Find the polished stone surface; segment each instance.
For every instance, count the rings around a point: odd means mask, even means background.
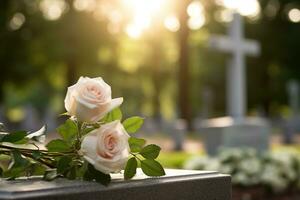
[[[183,200],[200,200],[231,200],[231,180],[229,175],[226,175],[215,172],[182,170],[166,170],[167,175],[159,178],[145,178],[139,171],[138,174],[133,180],[127,181],[120,179],[120,175],[115,175],[111,184],[107,187],[106,187],[94,182],[76,181],[71,181],[63,179],[58,179],[49,183],[38,178],[26,179],[21,179],[13,181],[0,181],[0,200],[9,199],[30,199],[51,200],[62,199],[79,200],[83,199],[88,200],[104,199],[115,200],[123,200],[127,199],[134,200],[155,200],[159,199],[164,200],[178,199]]]

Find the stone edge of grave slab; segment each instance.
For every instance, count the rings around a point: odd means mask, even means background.
[[[115,191],[119,190],[122,191],[133,190],[136,188],[159,186],[183,182],[186,183],[190,182],[194,182],[198,180],[205,180],[214,179],[217,181],[224,181],[224,184],[227,184],[228,188],[231,188],[230,183],[230,177],[231,176],[212,171],[202,171],[180,170],[166,170],[168,174],[164,177],[156,178],[148,178],[144,179],[144,177],[135,179],[130,181],[123,181],[118,177],[114,177],[112,183],[107,187],[98,184],[94,182],[77,181],[73,181],[62,179],[58,179],[52,182],[47,182],[36,178],[24,180],[21,179],[13,181],[0,181],[0,199],[23,199],[36,198],[40,196],[43,199],[48,199],[44,196],[51,196],[52,198],[56,196],[64,196],[67,194],[75,195],[83,192],[86,193],[91,193],[95,194],[100,192]],[[228,194],[232,193],[228,190]]]

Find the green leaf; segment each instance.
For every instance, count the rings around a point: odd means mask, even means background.
[[[10,165],[9,170],[5,172],[5,176],[7,176],[13,179],[20,176],[25,175],[26,169],[30,166],[30,162],[26,159],[22,157],[21,153],[17,150],[13,150],[12,153],[12,165]]]
[[[82,134],[83,136],[89,133],[94,130],[99,128],[101,126],[98,124],[91,124],[87,126],[82,130]]]
[[[40,176],[44,174],[46,170],[46,168],[44,166],[39,163],[31,163],[31,164],[26,173],[28,173],[25,175],[32,176]]]
[[[69,116],[71,115],[67,112],[59,114],[59,116]]]
[[[57,140],[53,140],[49,142],[46,146],[48,150],[48,151],[53,152],[67,152],[71,151],[71,148],[65,141],[60,139],[55,139]]]
[[[28,166],[30,162],[26,159],[22,157],[21,153],[17,150],[13,150],[12,154],[13,156],[12,155],[13,161],[13,166],[11,167],[26,167]]]
[[[131,151],[132,152],[140,152],[145,144],[146,142],[146,140],[138,138],[132,137],[131,136],[128,140]]]
[[[1,132],[0,133],[0,142],[2,142],[2,139],[7,135],[5,133]]]
[[[69,169],[71,161],[72,161],[72,158],[68,156],[64,156],[60,158],[57,163],[57,172],[58,174],[62,174]]]
[[[107,114],[106,115],[101,121],[106,123],[111,122],[117,120],[121,120],[122,118],[122,113],[120,109],[121,108],[116,108],[114,109],[110,112]]]
[[[131,179],[136,173],[137,165],[137,161],[135,157],[131,157],[133,158],[130,158],[127,162],[124,173],[124,178],[127,179]]]
[[[94,165],[89,164],[88,166],[88,170],[90,174],[90,176],[92,176],[96,181],[97,182],[102,184],[106,186],[110,183],[111,179],[111,176],[109,174],[105,174],[97,170],[92,166]]]
[[[5,128],[4,124],[0,122],[0,132],[4,132]]]
[[[88,181],[92,181],[94,178],[92,173],[90,172],[88,171],[90,170],[86,170],[83,175],[83,180]]]
[[[14,144],[24,144],[28,143],[29,139],[27,138],[22,138],[24,139],[14,142]]]
[[[45,171],[43,178],[44,180],[49,181],[53,180],[58,176],[56,170],[49,170]]]
[[[42,156],[42,154],[37,150],[33,151],[32,150],[32,155],[35,160],[37,160],[41,158]]]
[[[140,153],[144,158],[149,159],[156,159],[158,156],[160,152],[161,148],[158,146],[154,144],[152,144],[145,146],[140,152]]]
[[[123,122],[123,125],[125,129],[128,133],[134,133],[138,131],[141,127],[144,121],[144,119],[140,117],[136,116],[135,117],[131,117],[127,119]]]
[[[18,132],[14,132],[6,135],[2,138],[1,142],[5,142],[16,143],[23,140],[26,136],[27,135],[26,131],[16,131]]]
[[[141,163],[141,167],[143,172],[148,176],[161,176],[165,175],[165,172],[163,168],[160,163],[154,160],[150,159],[145,159],[147,160],[142,160]]]
[[[78,132],[77,124],[73,121],[73,120],[70,119],[66,120],[64,124],[60,125],[57,129],[58,132],[65,141],[73,141],[71,140],[75,138],[75,137]]]
[[[67,175],[67,178],[70,180],[75,180],[77,176],[77,175],[76,171],[77,172],[76,168],[77,170],[76,166],[72,166],[69,171]]]

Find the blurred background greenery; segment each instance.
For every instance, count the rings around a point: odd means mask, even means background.
[[[0,97],[1,113],[10,122],[18,123],[26,118],[25,107],[29,105],[36,109],[41,118],[51,110],[58,114],[64,112],[63,101],[67,86],[75,83],[80,76],[101,76],[113,87],[113,97],[122,96],[126,99],[122,108],[127,115],[137,114],[168,119],[183,118],[190,120],[200,116],[206,106],[203,100],[204,90],[212,91],[213,95],[212,110],[208,117],[212,117],[225,115],[225,55],[218,53],[207,48],[208,37],[213,33],[226,33],[226,26],[231,19],[230,8],[238,8],[242,15],[246,16],[246,37],[258,40],[262,46],[260,58],[247,58],[248,110],[250,115],[261,113],[268,117],[286,117],[290,112],[286,90],[286,84],[289,79],[300,80],[300,23],[300,4],[298,0],[249,0],[241,2],[226,0],[211,1],[207,0],[93,0],[1,0],[0,5]]]

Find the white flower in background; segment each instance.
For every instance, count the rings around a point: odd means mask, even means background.
[[[126,163],[128,159],[130,151],[128,141],[129,137],[130,137],[119,120],[107,123],[107,124],[103,125],[99,128],[92,131],[87,135],[84,138],[82,142],[80,151],[85,159],[86,160],[95,167],[95,169],[107,174],[113,172],[118,172],[124,169]]]
[[[198,169],[194,166],[201,166],[201,169],[217,171],[231,175],[233,184],[246,186],[261,185],[271,188],[273,192],[282,192],[292,185],[300,189],[300,157],[298,153],[289,151],[282,152],[268,153],[263,156],[257,154],[256,150],[252,149],[242,149],[235,148],[231,149],[223,149],[216,158],[207,158],[199,160],[195,159],[187,162],[186,166],[190,166],[190,169]]]
[[[282,169],[281,170],[282,175],[288,179],[289,181],[293,181],[297,179],[297,172],[295,167],[297,160],[298,155],[293,152],[276,152],[272,154],[272,157],[275,162],[277,162],[278,168]]]
[[[109,112],[115,108],[121,105],[123,101],[123,98],[112,99],[111,94],[111,87],[103,81],[102,77],[95,78],[81,77],[75,85],[69,87],[65,99],[65,107],[69,115],[76,117],[78,121],[92,123],[96,122],[105,116]]]
[[[243,154],[241,153],[243,153],[240,149],[236,148],[230,148],[228,149],[223,149],[218,156],[218,157],[221,161],[232,160],[238,160],[243,158]]]
[[[293,160],[292,155],[290,152],[275,152],[271,154],[272,159],[278,161],[283,164],[288,166],[292,165]]]
[[[220,167],[219,171],[226,174],[231,174],[232,173],[234,169],[232,165],[233,164],[221,164]]]
[[[245,159],[240,162],[238,166],[239,170],[244,172],[245,173],[252,175],[260,173],[261,169],[261,165],[260,161],[256,158],[248,158],[250,159]]]
[[[239,172],[233,176],[232,177],[232,182],[235,184],[247,185],[248,183],[248,178],[245,173]]]
[[[211,162],[208,162],[206,166],[206,170],[215,171],[219,171],[221,166],[221,164],[219,160],[215,158],[213,158],[209,161]]]
[[[280,170],[276,165],[272,164],[266,164],[263,171],[262,170],[261,179],[262,183],[271,187],[273,191],[278,192],[282,191],[287,188],[288,184],[288,181],[281,176],[280,171]]]
[[[205,156],[206,157],[195,156],[197,157],[194,157],[190,159],[184,164],[184,168],[186,169],[195,170],[202,170],[206,169],[206,165],[210,162],[210,159],[209,158]]]

